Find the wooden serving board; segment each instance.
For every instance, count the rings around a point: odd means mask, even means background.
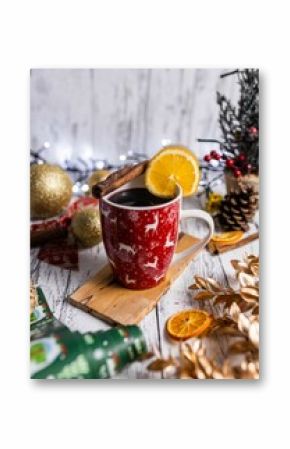
[[[180,234],[174,257],[165,279],[154,288],[143,290],[130,290],[122,286],[114,280],[110,266],[108,264],[102,269],[92,278],[86,282],[67,298],[69,303],[89,313],[110,323],[126,325],[137,324],[154,308],[161,297],[168,289],[173,282],[180,276],[187,266],[202,249],[198,244],[201,240],[186,234]],[[195,245],[189,255],[186,250]],[[184,257],[181,256],[184,251]]]

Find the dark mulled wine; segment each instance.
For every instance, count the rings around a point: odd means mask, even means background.
[[[117,192],[110,197],[111,202],[125,206],[132,207],[147,207],[159,205],[166,203],[170,201],[170,199],[163,198],[157,197],[152,194],[145,188],[133,188]]]

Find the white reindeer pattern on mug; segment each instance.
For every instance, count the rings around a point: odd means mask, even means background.
[[[165,248],[171,247],[175,245],[175,242],[174,241],[170,241],[170,234],[168,234],[166,238],[166,242],[164,246],[167,247]]]
[[[127,252],[129,254],[135,255],[136,254],[136,250],[131,246],[120,242],[119,245],[119,251],[123,250]]]
[[[162,278],[164,277],[164,274],[160,274],[162,275],[158,275],[154,276],[154,280],[157,282]]]
[[[155,268],[157,268],[158,258],[156,255],[154,258],[154,261],[152,262],[148,262],[144,264],[144,267],[153,268],[157,269]]]
[[[154,217],[154,222],[152,223],[148,223],[150,224],[145,225],[145,233],[149,232],[150,230],[155,231],[156,231],[159,224],[159,218],[157,212]]]
[[[128,274],[126,274],[125,281],[127,284],[135,284],[136,282],[136,280],[132,279],[129,278]]]

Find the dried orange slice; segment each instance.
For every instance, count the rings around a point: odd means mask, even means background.
[[[243,237],[244,233],[243,231],[229,231],[231,232],[226,232],[218,234],[214,234],[211,239],[213,242],[225,244],[233,244],[237,242]]]
[[[202,333],[211,325],[212,321],[212,317],[206,312],[201,310],[196,310],[192,309],[190,310],[185,310],[177,313],[171,316],[167,321],[166,328],[168,333],[172,338],[180,340],[185,340],[192,337],[197,337]]]
[[[196,193],[200,179],[199,164],[195,155],[186,147],[174,145],[170,145],[160,150],[151,160],[145,174],[145,181],[147,189],[153,194],[160,197],[174,197],[176,190],[176,183],[180,186],[182,190],[183,196],[189,196]]]

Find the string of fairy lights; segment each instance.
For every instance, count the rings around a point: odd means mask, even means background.
[[[61,167],[69,173],[74,182],[73,189],[74,195],[79,196],[86,194],[89,190],[89,186],[87,181],[92,172],[99,170],[108,170],[112,171],[127,165],[131,165],[145,160],[149,157],[145,153],[139,152],[129,151],[120,155],[117,161],[113,163],[106,159],[102,159],[91,157],[84,158],[80,157],[73,159],[66,159],[59,164]],[[223,182],[223,176],[224,168],[222,164],[206,164],[202,158],[199,161],[201,169],[201,179],[199,185],[198,195],[211,191],[215,187]],[[52,147],[49,141],[45,141],[39,149],[30,151],[30,164],[40,164],[49,163],[49,152]],[[160,142],[163,147],[172,143],[169,139],[164,139]]]

